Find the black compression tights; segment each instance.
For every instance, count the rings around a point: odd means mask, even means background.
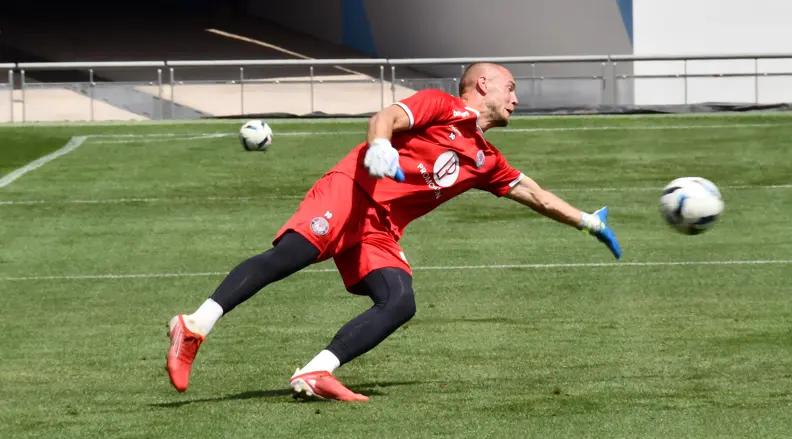
[[[282,279],[313,263],[320,252],[300,234],[293,232],[287,232],[274,247],[265,252],[247,259],[232,270],[221,283],[210,298],[221,306],[225,314],[252,296],[261,289],[271,283]]]
[[[362,281],[350,288],[351,293],[362,295],[368,295],[374,302],[373,306],[343,326],[335,336],[327,348],[337,356],[342,364],[346,363],[368,351],[376,346],[398,328],[412,318],[416,311],[416,307],[412,285],[412,277],[403,270],[395,268],[382,268],[371,272]]]
[[[416,309],[411,276],[403,270],[395,268],[383,268],[371,272],[362,281],[350,288],[351,293],[369,296],[374,303],[372,307],[343,326],[337,333],[327,348],[336,355],[343,364],[372,349],[415,314]],[[211,297],[227,313],[269,284],[284,278],[313,263],[320,252],[298,233],[289,232],[271,249],[261,254],[251,257],[234,268],[221,283]]]

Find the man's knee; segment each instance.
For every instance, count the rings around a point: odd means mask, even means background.
[[[404,270],[397,268],[384,268],[377,271],[376,275],[371,278],[376,281],[373,289],[377,292],[371,295],[375,302],[380,302],[384,310],[391,315],[393,319],[397,321],[401,324],[411,319],[416,314],[416,305],[414,292],[412,286],[412,277]]]
[[[412,286],[412,276],[401,268],[386,267],[372,271],[359,283],[352,286],[348,291],[360,295],[368,295],[374,302],[374,307],[387,314],[391,321],[399,325],[411,319],[416,314],[416,305],[414,292]]]
[[[386,306],[396,319],[403,323],[410,320],[416,314],[416,305],[414,293],[411,287],[396,292],[392,292]]]

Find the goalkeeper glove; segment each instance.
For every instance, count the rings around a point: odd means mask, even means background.
[[[617,260],[622,256],[622,250],[614,232],[606,223],[608,212],[608,207],[604,207],[591,214],[583,212],[579,227],[586,230],[592,235],[596,237],[599,241],[605,244]]]
[[[392,147],[390,141],[384,138],[376,138],[368,146],[364,159],[364,165],[368,170],[370,175],[379,178],[386,176],[390,177],[400,182],[404,181],[404,175],[402,170],[399,165],[399,158],[398,151]]]

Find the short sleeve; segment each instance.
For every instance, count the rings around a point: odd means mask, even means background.
[[[407,113],[410,123],[410,128],[419,128],[434,122],[449,120],[451,116],[454,102],[454,98],[441,90],[429,89],[419,91],[407,98],[406,98],[394,104],[399,106]]]
[[[503,155],[497,149],[495,155],[496,163],[491,172],[487,174],[487,180],[481,185],[476,188],[487,191],[499,197],[506,195],[520,180],[523,175],[520,171],[511,166]]]

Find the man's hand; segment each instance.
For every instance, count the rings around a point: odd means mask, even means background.
[[[608,212],[607,207],[603,207],[592,214],[588,214],[584,212],[581,220],[580,227],[587,230],[592,235],[596,237],[601,242],[605,244],[612,253],[616,259],[620,259],[622,252],[620,245],[613,230],[606,224]]]
[[[399,158],[398,151],[392,147],[389,140],[382,138],[376,138],[368,146],[364,159],[364,165],[368,170],[370,175],[379,178],[386,176],[390,177],[400,182],[404,181],[404,175],[399,165]]]

